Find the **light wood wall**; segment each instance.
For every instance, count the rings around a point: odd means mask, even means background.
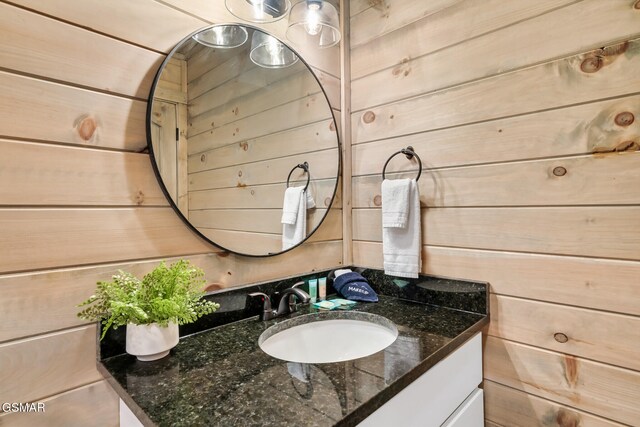
[[[188,230],[167,204],[153,173],[146,148],[145,121],[146,102],[154,75],[169,50],[186,35],[210,23],[233,21],[221,1],[87,0],[17,0],[0,2],[0,199],[0,397],[3,402],[46,401],[46,414],[0,414],[0,425],[117,425],[117,398],[95,368],[95,327],[76,318],[77,303],[91,294],[97,281],[107,279],[120,268],[141,275],[151,270],[161,259],[174,260],[185,257],[204,269],[211,290],[277,278],[314,270],[342,265],[341,230],[320,230],[314,240],[281,257],[261,259],[242,257],[220,251],[202,241]],[[303,54],[321,73],[340,78],[339,48],[315,56]],[[267,30],[283,38],[285,21],[264,26]]]
[[[491,323],[485,334],[484,369],[487,425],[514,426],[599,426],[640,425],[640,152],[640,4],[635,0],[526,0],[518,1],[488,0],[376,0],[351,1],[351,46],[353,251],[355,264],[382,267],[380,204],[381,168],[390,154],[411,144],[422,158],[424,169],[420,181],[423,239],[423,273],[487,281],[491,284]],[[390,177],[414,177],[417,164],[399,156],[389,166]]]

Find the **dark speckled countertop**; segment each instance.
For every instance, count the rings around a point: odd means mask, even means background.
[[[269,327],[284,320],[318,312],[308,305],[301,306],[298,312],[286,317],[261,323],[254,317],[220,326],[182,338],[169,357],[155,362],[141,362],[126,354],[109,357],[97,365],[123,399],[145,425],[176,426],[352,426],[357,424],[480,330],[487,322],[485,285],[425,277],[407,282],[394,283],[392,278],[377,276],[375,270],[363,273],[379,292],[385,290],[395,296],[380,295],[380,303],[358,303],[352,310],[378,314],[392,321],[398,327],[399,337],[391,346],[370,356],[340,363],[304,364],[286,362],[269,356],[258,347],[258,337]],[[408,296],[419,299],[432,297],[429,293],[444,287],[444,293],[479,295],[480,313],[455,309],[404,299]],[[459,296],[453,296],[454,305],[463,304]]]

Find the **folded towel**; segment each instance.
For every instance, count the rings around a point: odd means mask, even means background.
[[[282,242],[282,250],[288,249],[302,242],[306,236],[306,220],[307,216],[306,207],[307,199],[304,191],[304,187],[289,187],[285,193],[285,202],[283,208],[283,214],[282,221],[283,225]],[[284,220],[290,220],[290,214],[295,211],[289,204],[289,198],[293,198],[292,194],[297,194],[297,207],[295,210],[296,215],[293,223],[288,223]],[[297,189],[295,192],[290,190]]]
[[[365,278],[357,272],[349,272],[349,273],[345,273],[338,276],[334,279],[333,286],[336,291],[345,298],[349,300],[371,302],[378,302],[378,297],[376,293],[370,286]]]
[[[395,276],[413,278],[417,278],[421,269],[421,235],[419,194],[417,182],[413,180],[398,180],[397,186],[404,185],[408,189],[396,191],[395,185],[388,185],[388,180],[384,180],[382,186],[382,208],[384,225],[385,207],[391,206],[388,212],[388,226],[383,225],[382,235],[383,245],[383,254],[385,274]],[[405,199],[403,207],[397,200],[393,199],[394,195],[399,199]],[[399,227],[406,212],[407,217],[403,228]],[[408,195],[406,199],[404,198],[405,190]],[[385,190],[393,190],[385,192]]]
[[[385,180],[382,183],[382,223],[383,227],[392,228],[405,228],[407,225],[407,221],[409,214],[409,199],[411,190],[410,179]]]
[[[304,187],[289,187],[285,190],[283,206],[282,218],[281,220],[282,224],[295,224],[297,219],[298,214],[298,210],[300,206],[300,199],[304,190]]]
[[[336,278],[344,274],[352,272],[352,270],[350,269],[338,269],[334,271],[334,274]]]

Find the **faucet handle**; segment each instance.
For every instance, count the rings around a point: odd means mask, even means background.
[[[261,297],[263,302],[263,306],[262,311],[260,315],[260,320],[269,320],[276,316],[272,308],[271,299],[267,294],[260,292],[254,292],[246,295],[249,297]]]

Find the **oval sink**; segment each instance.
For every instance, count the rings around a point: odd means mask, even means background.
[[[328,363],[345,361],[367,356],[382,350],[390,345],[396,340],[398,333],[397,329],[393,323],[384,317],[368,313],[356,312],[323,312],[296,317],[292,319],[286,320],[271,327],[261,334],[258,342],[261,349],[271,356],[285,361],[305,363]]]

